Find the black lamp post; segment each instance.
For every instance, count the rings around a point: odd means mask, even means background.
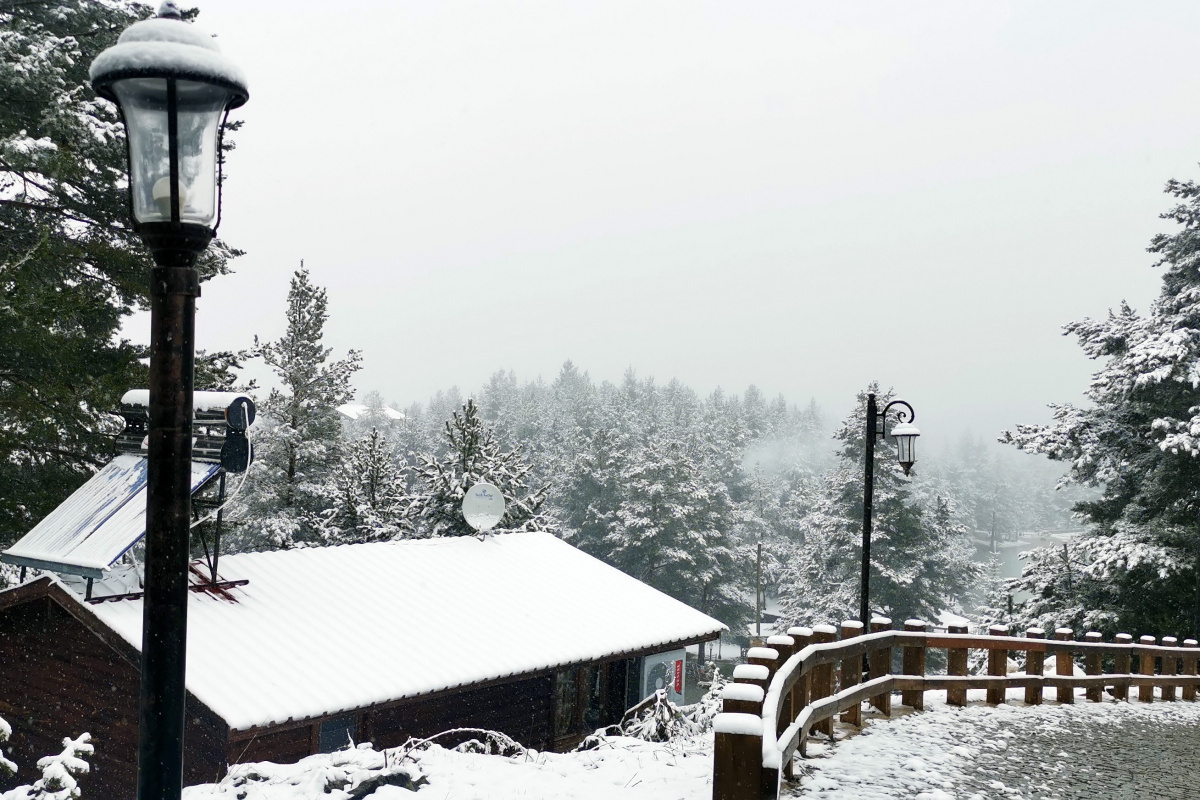
[[[213,237],[220,218],[220,139],[227,112],[248,100],[247,84],[239,69],[220,53],[212,38],[182,20],[176,3],[166,0],[155,18],[137,22],[122,33],[117,44],[101,53],[91,65],[90,78],[97,94],[117,104],[126,127],[131,211],[135,228],[151,251],[156,265],[151,272],[151,327],[146,538],[137,797],[141,800],[177,800],[182,792],[191,476],[195,299],[200,293],[196,261]]]
[[[896,409],[897,423],[892,427],[891,434],[896,439],[898,460],[907,476],[915,462],[915,440],[921,433],[913,423],[915,413],[911,405],[904,400],[896,399],[888,403],[882,411],[878,411],[875,393],[869,393],[867,399],[865,447],[864,498],[862,547],[862,565],[860,595],[860,620],[866,627],[869,623],[869,587],[874,479],[874,453],[876,439],[887,434],[886,426],[888,413],[893,407],[902,406]]]

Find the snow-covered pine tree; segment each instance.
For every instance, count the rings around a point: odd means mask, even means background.
[[[1085,354],[1101,363],[1085,391],[1089,407],[1054,403],[1051,424],[1019,426],[1002,440],[1069,465],[1068,481],[1102,488],[1101,498],[1075,505],[1091,526],[1079,545],[1082,557],[1102,560],[1103,568],[1096,576],[1108,590],[1089,600],[1103,604],[1091,610],[1111,615],[1120,629],[1133,633],[1193,635],[1200,630],[1200,302],[1200,184],[1170,180],[1165,191],[1180,202],[1162,216],[1181,225],[1180,231],[1155,236],[1149,248],[1164,269],[1162,291],[1144,316],[1123,303],[1103,319],[1086,319],[1066,325],[1065,332],[1076,337]],[[1071,607],[1065,598],[1059,607],[1065,615]]]
[[[84,733],[73,739],[64,737],[62,753],[40,758],[37,764],[43,775],[32,784],[22,785],[0,793],[0,800],[77,800],[82,794],[76,778],[89,771],[89,765],[83,758],[94,752],[90,734]],[[0,750],[0,779],[8,778],[17,773],[19,767],[4,756]],[[0,716],[0,745],[11,737],[11,726]]]
[[[407,509],[405,520],[415,538],[470,535],[477,533],[463,519],[461,504],[467,490],[476,483],[487,482],[499,488],[506,501],[506,513],[496,528],[497,531],[552,530],[556,528],[555,520],[541,510],[549,488],[546,483],[532,489],[527,482],[530,469],[523,461],[520,446],[508,451],[502,450],[493,433],[482,420],[478,406],[469,398],[460,412],[454,411],[444,430],[444,456],[427,453],[417,456],[417,492]]]
[[[342,457],[322,489],[327,507],[318,518],[318,532],[322,543],[337,544],[382,541],[406,537],[409,530],[405,519],[408,502],[404,478],[394,456],[392,445],[376,427],[365,436],[344,444]]]
[[[124,0],[11,0],[0,5],[0,239],[0,549],[40,520],[112,456],[110,414],[127,388],[144,384],[143,350],[121,337],[121,326],[130,313],[145,306],[152,260],[130,224],[126,195],[126,153],[124,132],[114,105],[96,98],[88,80],[88,67],[97,54],[115,43],[120,31],[153,12],[148,6]],[[236,252],[216,240],[198,265],[204,279],[223,272]]]
[[[337,407],[354,399],[349,379],[360,367],[360,353],[352,349],[344,360],[328,361],[333,349],[323,346],[324,325],[328,319],[326,289],[313,285],[303,262],[292,278],[287,303],[287,330],[280,340],[260,345],[257,339],[250,355],[262,358],[281,384],[260,406],[254,434],[255,458],[247,477],[247,486],[235,507],[233,542],[238,549],[268,549],[320,543],[319,524],[327,507],[326,481],[341,455],[341,424]]]
[[[934,620],[942,610],[951,609],[979,576],[980,567],[973,561],[964,528],[953,520],[948,504],[936,501],[927,509],[914,499],[910,483],[897,463],[893,442],[885,439],[876,443],[872,542],[871,611],[900,619],[912,617]],[[823,490],[805,524],[805,540],[788,557],[781,576],[780,598],[784,624],[832,623],[858,617],[863,503],[864,424],[867,392],[860,393],[855,411],[846,418],[834,438],[841,443],[838,464],[825,475]],[[874,385],[867,390],[880,394],[881,409],[891,399]]]

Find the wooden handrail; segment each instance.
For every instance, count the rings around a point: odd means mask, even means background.
[[[880,630],[835,641],[812,642],[793,652],[768,653],[772,672],[761,697],[761,775],[718,776],[721,769],[714,769],[714,800],[777,799],[781,775],[790,775],[791,762],[796,755],[803,757],[810,730],[831,719],[839,713],[858,708],[867,699],[888,710],[886,699],[894,691],[904,692],[904,702],[921,709],[925,690],[945,690],[961,698],[966,689],[988,689],[991,702],[1003,702],[1008,688],[1026,688],[1026,699],[1041,700],[1045,688],[1057,688],[1060,701],[1073,702],[1076,689],[1085,689],[1088,700],[1099,701],[1105,688],[1111,688],[1114,698],[1126,699],[1131,687],[1138,687],[1140,700],[1153,698],[1153,687],[1159,687],[1164,700],[1175,700],[1182,689],[1184,700],[1196,699],[1200,682],[1200,650],[1191,638],[1180,647],[1175,639],[1165,636],[1162,644],[1150,644],[1151,639],[1135,644],[1130,636],[1119,633],[1117,642],[1104,643],[1093,631],[1083,641],[1073,639],[1071,631],[1059,628],[1056,639],[1041,638],[1040,629],[1031,629],[1028,636],[1006,636],[1003,628],[993,628],[994,636],[922,631],[920,622],[912,620],[908,630]],[[852,666],[856,660],[898,647],[910,649],[905,668],[923,672],[927,648],[1000,651],[1004,662],[1009,650],[1039,655],[1027,662],[1040,668],[1042,655],[1056,655],[1058,674],[1003,674],[1004,668],[993,668],[994,675],[951,675],[891,674],[891,664],[871,664],[869,679],[861,683]],[[718,724],[718,749],[734,737],[757,748],[744,726],[732,726],[725,732]],[[1088,675],[1072,675],[1074,655],[1084,654]],[[1105,656],[1111,657],[1116,672],[1100,674]],[[1151,674],[1156,659],[1163,659],[1163,674]],[[1139,673],[1131,672],[1133,657],[1138,657]],[[731,760],[717,758],[727,771]],[[808,639],[804,629],[792,629],[805,635],[795,646]],[[838,665],[845,678],[838,681]],[[758,792],[746,794],[753,785]],[[858,719],[852,710],[849,720]]]

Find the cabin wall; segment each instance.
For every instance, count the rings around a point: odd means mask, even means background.
[[[114,800],[132,799],[136,793],[139,668],[109,646],[54,601],[44,596],[0,611],[0,713],[13,727],[9,756],[20,768],[16,776],[0,783],[0,791],[39,779],[38,758],[61,752],[63,738],[89,732],[96,752],[88,759],[90,771],[79,779],[84,796]],[[210,781],[224,773],[226,728],[211,712],[189,696],[186,733],[185,782]]]

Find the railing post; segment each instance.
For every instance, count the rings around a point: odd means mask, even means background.
[[[1090,676],[1098,676],[1102,674],[1102,657],[1100,652],[1095,650],[1087,650],[1084,655],[1085,672]],[[1086,690],[1086,698],[1092,702],[1102,702],[1103,686],[1089,686]],[[1102,642],[1102,634],[1095,631],[1088,631],[1084,638],[1086,642],[1098,644]]]
[[[1117,674],[1124,676],[1122,684],[1113,686],[1113,699],[1129,701],[1129,676],[1132,672],[1132,662],[1131,651],[1114,656],[1114,669]],[[1118,633],[1115,637],[1114,643],[1125,646],[1132,646],[1132,635],[1125,633]]]
[[[1061,676],[1074,676],[1074,668],[1073,653],[1068,650],[1056,652],[1056,675]],[[1057,699],[1059,703],[1066,704],[1074,703],[1074,687],[1069,683],[1059,686],[1057,692]],[[1055,630],[1055,639],[1064,642],[1073,640],[1073,632],[1071,628],[1060,627]]]
[[[1162,657],[1162,665],[1161,674],[1165,676],[1174,676],[1179,674],[1179,660],[1177,655],[1164,653]],[[1164,684],[1161,690],[1163,701],[1174,701],[1178,699],[1178,693],[1175,685]],[[1173,648],[1179,646],[1177,637],[1164,636],[1161,641],[1162,646]]]
[[[1197,676],[1197,655],[1190,654],[1183,659],[1182,670],[1182,674],[1189,676]],[[1195,684],[1189,683],[1183,687],[1182,697],[1186,701],[1194,701],[1196,697],[1196,688]],[[1196,639],[1188,638],[1183,643],[1183,648],[1196,648],[1200,646]]]
[[[773,731],[768,728],[762,728],[760,735],[760,750],[754,763],[758,765],[759,784],[761,797],[774,799],[778,796],[779,769],[764,767],[762,761],[761,739],[773,735]],[[747,664],[766,668],[767,672],[764,689],[764,695],[781,663],[778,650],[768,647],[752,647],[747,650]]]
[[[779,655],[777,670],[781,668],[796,651],[796,643],[792,636],[784,635],[773,635],[767,638],[766,644],[777,651]],[[794,695],[794,691],[790,691],[781,697],[780,701],[776,733],[777,738],[794,720],[796,713],[792,706]],[[790,757],[783,766],[784,776],[790,780],[793,776],[792,761]]]
[[[885,676],[891,672],[892,662],[892,647],[883,647],[872,651],[869,657],[869,678],[873,679]],[[885,692],[870,698],[871,705],[886,716],[890,716],[891,710],[891,692]],[[886,617],[872,617],[869,628],[871,633],[889,630],[892,624],[891,619]]]
[[[1155,672],[1155,658],[1152,652],[1141,651],[1139,655],[1139,673],[1144,676],[1153,676]],[[1138,686],[1138,701],[1143,702],[1153,702],[1154,696],[1154,685],[1149,685]],[[1139,644],[1144,647],[1153,646],[1157,640],[1154,636],[1144,635],[1139,638]]]
[[[859,684],[862,678],[863,657],[860,655],[842,660],[840,666],[840,690]],[[846,640],[861,636],[863,632],[863,622],[856,620],[847,620],[842,622],[841,631],[841,639]],[[845,710],[841,715],[842,722],[861,727],[861,702],[852,707]]]
[[[734,682],[754,685],[760,687],[765,694],[768,685],[769,671],[766,667],[747,663],[735,666],[732,677]]]
[[[1040,678],[1044,676],[1045,651],[1028,650],[1026,657],[1026,675],[1035,675]],[[1043,703],[1044,688],[1041,684],[1035,685],[1030,685],[1025,688],[1025,704],[1036,705]],[[1035,627],[1026,629],[1026,639],[1044,639],[1045,634],[1043,629]]]
[[[809,688],[810,703],[829,696],[833,693],[835,676],[833,663],[819,665],[810,671],[811,677]],[[815,625],[813,629],[813,643],[818,644],[834,642],[837,637],[837,630],[831,625]],[[833,718],[830,717],[813,725],[811,729],[823,733],[829,737],[833,738]]]
[[[809,689],[811,674],[806,672],[794,686],[792,694],[792,710],[795,719],[809,702]],[[795,651],[799,652],[813,642],[813,633],[811,628],[803,627],[791,627],[787,634],[792,637],[795,643]]]
[[[714,747],[713,800],[761,800],[762,786],[761,766],[762,760],[762,716],[740,713],[719,713],[714,720]]]
[[[926,647],[923,638],[920,645],[903,647],[902,660],[904,675],[924,677],[926,665]],[[909,706],[916,710],[924,710],[923,698],[924,694],[923,690],[903,690],[901,700],[902,704]],[[909,632],[924,633],[926,629],[926,622],[915,619],[908,619],[904,624],[904,631]]]
[[[1005,677],[1007,673],[1008,649],[1001,649],[989,648],[988,655],[988,677]],[[986,697],[988,703],[994,705],[1004,704],[1006,696],[1006,687],[1002,686],[995,687],[989,686]],[[994,624],[989,627],[988,632],[990,636],[1007,636],[1009,631],[1008,626],[1004,624]]]
[[[947,648],[947,675],[952,676],[966,676],[968,672],[968,648]],[[947,691],[947,704],[955,706],[966,706],[967,691],[965,687],[949,687]],[[947,625],[947,632],[953,634],[968,634],[968,627],[964,625]]]
[[[748,683],[733,682],[725,685],[722,690],[722,713],[740,713],[761,716],[763,703],[765,694],[760,686]]]

